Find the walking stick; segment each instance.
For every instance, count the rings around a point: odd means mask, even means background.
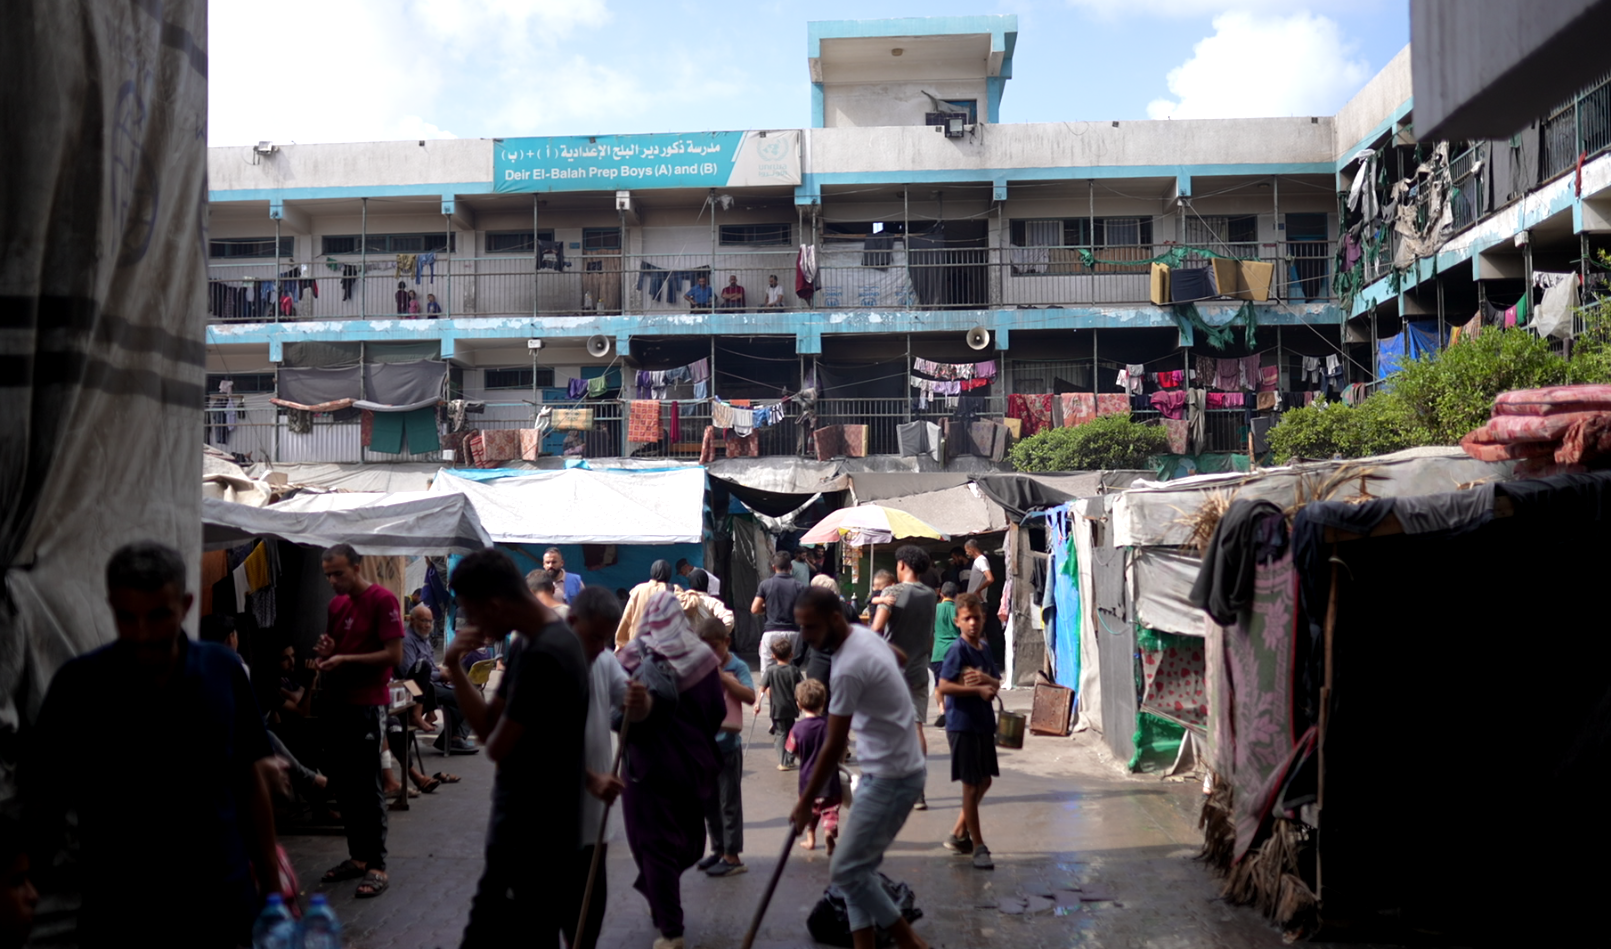
[[[753,742],[753,733],[759,717],[759,709],[757,708],[752,715],[752,725],[744,746],[741,750],[741,757],[747,757],[747,749],[749,744]]]
[[[782,875],[788,857],[793,849],[800,832],[791,819],[789,826],[789,832],[785,839],[782,850],[754,915],[742,944],[742,949],[751,949],[768,906]]]
[[[609,817],[614,801],[606,802],[596,839],[574,939],[571,944],[572,948],[582,944],[595,884],[601,866],[602,850]],[[618,744],[611,772],[612,777],[618,777],[623,758],[631,720],[627,714],[623,714]]]

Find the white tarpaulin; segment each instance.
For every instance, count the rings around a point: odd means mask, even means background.
[[[197,551],[205,371],[207,47],[207,4],[199,0],[128,3],[71,3],[52,0],[7,3],[0,39],[0,85],[6,90],[0,132],[8,150],[0,210],[0,296],[5,299],[4,333],[0,333],[0,383],[6,410],[0,417],[0,560],[6,567],[0,602],[0,756],[18,747],[13,732],[36,713],[54,673],[66,660],[114,639],[113,616],[105,601],[104,566],[114,549],[140,539],[174,545],[188,557],[192,585],[200,575]],[[10,760],[0,760],[0,800],[10,795]]]
[[[1510,480],[1512,464],[1475,461],[1458,448],[1423,448],[1346,462],[1324,462],[1242,473],[1203,475],[1167,482],[1139,482],[1117,496],[1110,506],[1114,546],[1181,546],[1189,542],[1192,527],[1186,522],[1216,492],[1228,497],[1268,500],[1284,508],[1296,503],[1303,480],[1313,487],[1346,465],[1359,472],[1369,471],[1371,476],[1363,481],[1364,489],[1374,497],[1416,496],[1452,491],[1473,482]],[[1357,477],[1329,497],[1344,502],[1358,496],[1363,484]]]
[[[559,544],[655,544],[696,543],[702,540],[706,474],[701,467],[636,471],[573,468],[479,481],[443,469],[432,484],[431,493],[459,493],[468,496],[493,540],[502,543]]]
[[[878,504],[912,514],[939,530],[953,537],[958,537],[1006,530],[1008,524],[1007,517],[1001,506],[982,494],[975,485],[969,484],[943,490],[883,499]]]
[[[1201,559],[1192,551],[1164,548],[1137,548],[1128,576],[1137,621],[1141,626],[1158,631],[1199,637],[1205,635],[1205,613],[1188,602],[1188,595],[1201,569]]]
[[[377,556],[467,554],[493,545],[467,496],[420,493],[391,494],[335,494],[298,496],[266,508],[205,498],[202,505],[203,539],[207,550],[236,546],[256,536],[272,536],[296,543],[325,547],[349,542],[360,554]]]

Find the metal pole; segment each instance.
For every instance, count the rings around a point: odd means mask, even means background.
[[[906,340],[907,387],[909,387],[913,368],[912,337],[910,333],[907,333]],[[911,399],[908,397],[902,399],[904,404],[903,411],[907,422],[912,421],[911,408]]]
[[[624,315],[627,311],[628,290],[627,253],[627,240],[624,209],[618,208],[618,242],[619,266],[620,270],[619,279],[620,287],[617,313]]]
[[[360,271],[359,277],[360,293],[360,307],[361,315],[368,316],[369,312],[367,308],[367,286],[368,282],[367,269],[367,197],[361,197]]]
[[[451,255],[455,244],[453,239],[452,220],[450,215],[444,215],[444,225],[445,229],[444,240],[445,295],[447,299],[447,305],[443,307],[443,317],[448,319],[452,317],[451,264]]]
[[[1276,327],[1277,333],[1277,361],[1276,365],[1278,369],[1277,382],[1277,393],[1282,392],[1281,387],[1284,380],[1284,355],[1282,326],[1278,324]]]
[[[1282,239],[1284,234],[1279,209],[1279,175],[1272,175],[1272,217],[1276,239],[1275,268],[1278,272],[1284,269],[1282,265],[1285,245]],[[1275,283],[1276,288],[1285,286],[1286,274],[1278,273]],[[1286,300],[1289,294],[1281,294],[1279,299]]]
[[[539,197],[534,193],[532,211],[533,235],[533,255],[534,259],[533,278],[533,305],[532,314],[534,318],[539,311],[539,298],[541,255],[538,233],[539,213]]]
[[[280,271],[281,262],[280,245],[281,218],[275,217],[275,252],[274,257],[275,263],[273,274],[274,292],[272,306],[274,317],[273,321],[278,322],[280,318],[280,306],[279,302],[282,294]]]
[[[1093,395],[1099,391],[1099,387],[1098,376],[1099,372],[1098,353],[1098,332],[1093,326],[1092,331],[1092,366],[1093,374],[1091,382]]]

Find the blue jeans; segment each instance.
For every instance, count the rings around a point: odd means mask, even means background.
[[[887,895],[877,874],[886,850],[906,821],[925,784],[926,774],[924,769],[899,778],[863,776],[856,789],[853,803],[840,831],[837,848],[831,863],[831,882],[843,892],[846,900],[850,927],[853,932],[875,926],[887,929],[902,918],[901,913]]]

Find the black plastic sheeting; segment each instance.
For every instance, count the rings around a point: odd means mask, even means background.
[[[798,509],[809,502],[818,493],[788,493],[768,491],[748,487],[733,481],[710,476],[710,481],[713,489],[719,486],[725,489],[730,496],[738,499],[752,510],[764,515],[775,518],[782,517]]]
[[[1073,500],[1076,496],[1028,477],[1017,475],[979,475],[972,478],[984,494],[1003,508],[1014,522],[1020,521],[1030,511],[1052,507]]]

